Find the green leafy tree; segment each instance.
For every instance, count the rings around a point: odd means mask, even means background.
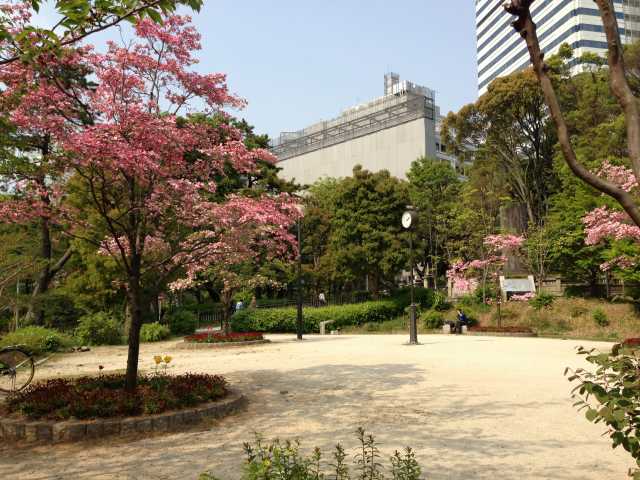
[[[471,149],[476,157],[482,157],[488,162],[492,162],[494,172],[505,184],[511,197],[526,207],[529,223],[540,224],[547,210],[549,197],[555,191],[556,182],[552,165],[556,135],[535,76],[532,71],[528,70],[497,79],[490,85],[487,92],[475,103],[464,107],[457,113],[450,113],[443,125],[444,142],[456,153],[463,154]]]
[[[423,280],[431,273],[436,289],[439,270],[439,266],[450,261],[445,246],[452,235],[452,225],[454,221],[455,206],[460,200],[461,182],[456,172],[449,163],[423,157],[413,162],[407,175],[409,182],[409,195],[411,204],[418,210],[419,218],[415,233],[416,240],[415,248],[418,253],[414,267]]]
[[[409,201],[408,189],[406,183],[393,177],[385,170],[373,173],[357,165],[353,170],[353,176],[343,179],[338,184],[335,199],[335,206],[330,243],[330,253],[335,259],[337,269],[344,273],[346,280],[352,283],[367,278],[369,290],[376,296],[382,287],[392,285],[396,276],[407,264],[407,244],[403,236],[400,219]]]

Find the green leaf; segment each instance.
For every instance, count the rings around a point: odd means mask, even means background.
[[[590,409],[586,411],[585,415],[588,421],[589,420],[591,422],[595,421],[596,418],[598,418],[599,414],[597,410],[593,409],[590,408]]]

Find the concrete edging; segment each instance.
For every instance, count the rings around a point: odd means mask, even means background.
[[[262,340],[233,342],[205,343],[207,342],[190,342],[184,341],[179,343],[175,345],[175,348],[180,349],[212,349],[225,348],[247,346],[264,344],[271,343],[270,340],[264,339]]]
[[[532,333],[518,332],[478,332],[468,331],[463,335],[485,336],[508,337],[518,337],[529,338],[538,337],[537,333],[531,332]]]
[[[189,409],[168,412],[160,414],[111,419],[57,421],[36,421],[17,419],[0,419],[0,440],[7,442],[23,442],[43,444],[70,442],[80,442],[112,436],[137,433],[174,431],[186,426],[194,425],[207,418],[221,418],[242,409],[248,401],[244,395],[231,391],[226,397],[220,400]]]

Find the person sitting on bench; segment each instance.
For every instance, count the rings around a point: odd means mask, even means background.
[[[462,327],[465,326],[469,327],[469,322],[468,318],[465,314],[461,309],[457,309],[457,319],[453,328],[453,333],[456,333],[461,334],[462,332]]]

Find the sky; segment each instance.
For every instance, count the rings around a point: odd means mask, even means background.
[[[436,102],[445,114],[475,100],[477,96],[475,44],[475,9],[473,0],[406,0],[399,2],[368,0],[206,0],[200,13],[190,13],[202,36],[199,72],[227,72],[230,90],[248,100],[248,107],[237,114],[256,126],[256,132],[276,137],[282,131],[295,131],[316,122],[333,118],[346,108],[383,95],[383,75],[390,70],[399,73],[402,79],[426,86],[436,91]],[[113,29],[91,40],[98,46],[109,38],[118,40],[120,33]]]

